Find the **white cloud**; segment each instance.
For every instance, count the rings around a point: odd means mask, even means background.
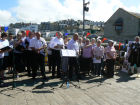
[[[78,19],[82,19],[82,13],[81,15],[82,11],[82,4],[81,0],[65,0],[62,5],[59,0],[19,0],[19,4],[18,6],[14,8],[14,12],[16,13],[16,17],[20,20],[18,21],[33,22],[50,21],[48,20],[53,21],[64,19],[71,18]]]
[[[10,12],[6,11],[0,11],[0,22],[3,24],[7,24],[14,21],[15,23],[15,19],[12,17],[15,17],[17,22],[35,22],[39,23],[45,21],[55,21],[65,19],[78,19],[82,20],[82,6],[83,0],[63,0],[63,2],[59,0],[18,0],[18,5],[10,10],[15,14],[15,16],[12,16]],[[90,1],[89,8],[89,12],[86,13],[86,19],[89,19],[95,21],[105,21],[120,7],[130,11],[139,12],[140,10],[140,6],[136,7],[135,6],[127,7],[120,1],[122,0],[85,0],[86,2]]]
[[[72,18],[74,19],[78,19],[82,20],[82,6],[83,0],[63,0],[63,3],[62,3],[58,0],[19,0],[19,4],[14,10],[16,14],[16,17],[20,20],[18,21],[29,22],[38,22],[38,23],[42,21],[54,21],[64,19],[68,19]],[[113,11],[119,8],[125,6],[119,1],[121,0],[90,0],[89,10],[90,11],[86,13],[86,19],[88,19],[96,21],[105,21],[115,12]],[[87,0],[86,1],[87,3]]]
[[[0,25],[2,26],[7,25],[12,22],[15,22],[15,20],[12,16],[10,12],[5,10],[0,10]]]
[[[106,21],[118,8],[123,6],[123,4],[119,1],[121,0],[91,0],[89,14],[88,12],[88,17],[87,18],[91,20],[102,21]]]

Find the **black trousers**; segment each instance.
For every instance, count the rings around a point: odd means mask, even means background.
[[[130,56],[133,56],[129,59],[131,59],[131,63],[130,61],[132,67],[133,66],[136,64],[137,67],[140,67],[140,53],[139,55],[137,54],[133,55]]]
[[[18,72],[22,72],[26,69],[25,68],[23,60],[23,53],[14,53],[13,59],[14,59],[13,65],[15,70]]]
[[[0,71],[3,71],[3,58],[0,58]],[[3,83],[3,81],[0,74],[0,85],[2,81]]]
[[[3,70],[6,70],[7,66],[8,68],[9,61],[9,57],[8,56],[4,56],[3,63]]]
[[[92,58],[85,58],[81,57],[80,64],[80,71],[81,71],[85,73],[89,73],[90,69],[91,71],[92,62]]]
[[[49,55],[48,53],[48,61],[49,71],[53,70],[52,69],[53,59],[52,55]]]
[[[4,70],[3,69],[3,58],[0,58],[0,71]]]
[[[95,67],[95,75],[96,75],[100,76],[101,74],[101,63],[94,63]]]
[[[33,51],[27,50],[26,53],[26,63],[28,75],[30,75],[32,70],[32,65],[33,59],[32,55],[33,57]]]
[[[11,51],[9,52],[8,61],[8,66],[11,67],[13,66],[13,51]]]
[[[60,71],[61,61],[60,51],[58,50],[52,50],[52,57],[53,61],[52,66],[52,75],[54,78],[55,74],[55,69],[57,66],[57,77],[60,77],[61,75]]]
[[[80,75],[79,72],[79,63],[78,58],[74,57],[70,57],[69,60],[69,79],[71,79],[73,75],[73,72],[74,70],[76,75],[78,79]]]
[[[114,75],[114,66],[115,60],[113,59],[107,59],[106,62],[107,72],[106,76],[109,77],[113,77]]]
[[[32,58],[31,58],[33,62],[32,63],[32,75],[34,79],[37,75],[37,71],[40,67],[41,73],[41,74],[43,78],[46,77],[45,74],[45,56],[42,54],[38,54],[35,52],[32,53]]]

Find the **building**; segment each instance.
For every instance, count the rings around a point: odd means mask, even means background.
[[[18,32],[20,32],[20,29],[16,28],[9,28],[8,31],[8,33],[11,33],[13,35],[17,35]]]
[[[50,24],[52,23],[48,22],[41,22],[41,24],[39,26],[39,31],[50,30]]]
[[[125,10],[121,8],[119,8],[107,21],[105,24],[104,29],[104,36],[108,38],[108,39],[112,39],[116,41],[132,40],[134,40],[134,37],[138,35],[139,35],[140,31],[140,14],[138,13],[130,12]]]

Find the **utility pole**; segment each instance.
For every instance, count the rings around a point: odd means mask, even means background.
[[[87,7],[87,4],[91,3],[89,2],[85,3],[85,0],[83,0],[83,34],[84,36],[85,28],[85,11],[88,12],[89,11],[89,7]]]
[[[85,25],[84,20],[85,22],[85,9],[84,11],[85,4],[85,0],[83,0],[83,34],[84,36]]]

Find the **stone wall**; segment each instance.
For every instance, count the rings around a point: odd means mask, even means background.
[[[105,30],[104,28],[105,37],[110,38],[108,39],[112,39],[116,41],[130,40],[134,40],[134,38],[137,34],[138,36],[139,28],[139,19],[132,15],[126,11],[122,9],[120,9],[116,11],[113,15],[105,24]],[[115,22],[118,18],[122,18],[123,20],[123,29],[121,33],[119,34],[116,32],[114,22],[115,24]]]

